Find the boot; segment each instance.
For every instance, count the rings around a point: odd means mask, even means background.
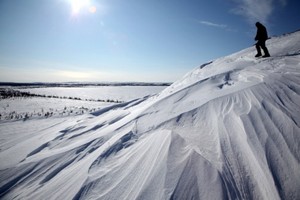
[[[257,53],[255,56],[255,57],[259,57],[263,55],[261,53]]]

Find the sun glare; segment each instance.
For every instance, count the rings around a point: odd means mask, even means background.
[[[96,6],[92,6],[89,8],[89,12],[94,13],[96,13],[97,9]]]
[[[59,71],[59,73],[58,73],[60,77],[64,77],[66,79],[71,80],[69,79],[73,80],[76,80],[89,79],[91,75],[91,74],[85,72],[73,71]]]
[[[96,6],[92,5],[91,0],[70,0],[71,5],[72,9],[72,14],[75,15],[79,14],[82,11],[87,11],[91,13],[95,13],[97,10]]]

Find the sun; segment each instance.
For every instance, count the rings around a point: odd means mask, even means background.
[[[73,15],[77,15],[82,11],[87,11],[91,13],[95,13],[97,10],[95,6],[93,5],[92,4],[91,0],[69,0],[71,4],[72,9],[72,13]]]

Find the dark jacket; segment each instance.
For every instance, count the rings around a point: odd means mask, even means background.
[[[256,24],[257,29],[257,33],[255,37],[255,40],[262,41],[266,41],[268,38],[267,30],[266,30],[265,26],[258,22]]]

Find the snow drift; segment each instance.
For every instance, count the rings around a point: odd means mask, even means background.
[[[1,123],[0,158],[0,197],[4,199],[139,199],[147,200],[164,199],[300,199],[300,51],[300,31],[270,39],[267,44],[272,57],[258,59],[254,58],[256,49],[252,47],[205,64],[195,69],[157,95],[143,98],[109,107],[87,115],[68,118],[59,118]]]

